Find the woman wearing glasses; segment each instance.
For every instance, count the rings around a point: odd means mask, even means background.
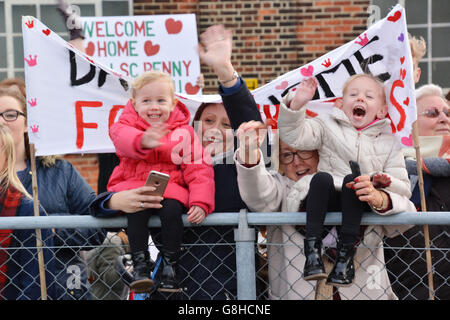
[[[269,271],[269,299],[333,299],[339,295],[339,299],[395,299],[386,276],[381,272],[384,268],[383,249],[378,245],[384,235],[391,236],[398,230],[398,226],[369,226],[365,228],[363,241],[365,247],[359,247],[354,258],[361,263],[356,269],[355,281],[351,287],[340,287],[337,295],[328,294],[315,296],[316,282],[303,280],[303,269],[305,262],[304,251],[298,249],[303,247],[305,231],[303,226],[287,225],[280,226],[268,226],[267,231],[267,243]],[[235,156],[240,194],[250,210],[258,212],[294,212],[306,210],[305,200],[308,193],[310,181],[317,169],[319,158],[317,151],[295,150],[280,140],[278,160],[280,164],[278,171],[268,171],[264,165],[263,156],[259,146],[265,133],[263,123],[249,122],[241,125],[237,132],[240,144]],[[392,212],[409,211],[416,211],[406,197],[398,196],[392,203]],[[337,235],[332,227],[322,234],[325,247],[335,247]]]
[[[433,84],[423,86],[416,90],[416,98],[418,114],[417,120],[422,161],[422,167],[426,205],[427,211],[450,211],[450,107],[447,102],[440,87]],[[428,278],[425,254],[424,250],[413,248],[424,248],[423,225],[417,225],[398,237],[385,240],[386,247],[403,248],[399,250],[385,248],[385,255],[390,276],[394,291],[400,299],[425,300],[429,299]],[[433,278],[435,299],[450,300],[450,263],[448,251],[444,248],[450,248],[450,225],[429,225],[431,245],[431,252],[434,274]],[[411,181],[412,195],[411,200],[421,212],[421,206],[415,150],[411,148],[403,149],[407,170]]]
[[[70,163],[55,156],[47,156],[45,157],[37,157],[36,165],[40,205],[44,208],[47,214],[70,215],[88,214],[88,206],[97,196],[93,190]],[[55,229],[54,242],[55,246],[65,246],[55,250],[56,286],[56,299],[61,300],[88,299],[88,286],[84,263],[79,255],[79,250],[102,244],[105,235],[102,229]],[[19,90],[0,86],[0,123],[8,127],[13,135],[16,154],[15,168],[18,177],[28,193],[32,193],[32,186],[27,129],[26,108],[26,100]]]

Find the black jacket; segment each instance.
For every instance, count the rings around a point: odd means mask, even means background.
[[[217,227],[200,227],[186,228],[183,241],[186,245],[180,263],[182,286],[186,288],[186,299],[200,299],[204,300],[217,299],[236,299],[237,294],[236,271],[236,261],[234,241],[234,226],[221,226]],[[237,172],[234,164],[228,164],[224,159],[223,164],[214,165],[215,191],[215,212],[238,212],[243,208],[247,208],[240,196],[237,181]],[[227,96],[220,87],[219,92],[231,123],[232,129],[236,131],[241,124],[251,120],[262,121],[261,115],[253,98],[244,81],[241,79],[242,87],[236,92]],[[216,244],[208,246],[198,244]]]
[[[403,234],[396,237],[385,240],[385,257],[386,265],[393,290],[400,300],[427,300],[429,297],[427,267],[425,251],[424,230],[422,225],[417,225],[407,231]],[[450,246],[450,225],[429,225],[430,242],[433,270],[433,281],[435,292],[435,299],[446,300],[450,300],[450,253],[448,249]],[[427,211],[450,211],[450,177],[444,177],[432,176],[424,173],[425,193],[426,199]],[[418,183],[414,188],[418,190]],[[402,249],[394,249],[397,247]]]

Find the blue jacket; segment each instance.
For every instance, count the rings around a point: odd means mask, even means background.
[[[89,205],[96,197],[95,192],[70,163],[64,160],[57,160],[55,165],[50,167],[44,167],[39,160],[36,164],[39,201],[48,215],[84,215],[89,214],[88,209]],[[79,255],[79,250],[87,250],[102,244],[106,234],[105,230],[90,228],[81,229],[57,229],[54,238],[54,243],[56,247],[64,246],[64,248],[55,248],[56,260],[57,300],[88,299],[88,285],[84,262]],[[17,173],[22,183],[31,195],[32,192],[31,170],[29,160],[26,169]]]
[[[8,280],[5,285],[3,295],[0,299],[13,300],[36,300],[41,299],[40,277],[38,259],[36,248],[36,235],[34,229],[17,229],[13,231],[13,237],[8,250],[7,273],[6,275]],[[53,245],[53,235],[51,229],[41,229],[41,234],[43,242],[43,251],[47,292],[48,299],[56,299],[56,287],[54,282],[55,266],[55,257],[52,249]],[[18,208],[16,216],[34,216],[33,200],[23,197],[21,203]],[[40,207],[40,215],[45,216],[44,210]]]

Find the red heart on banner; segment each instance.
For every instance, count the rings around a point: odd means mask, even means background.
[[[401,69],[400,71],[400,75],[403,81],[405,79],[406,75],[406,69]]]
[[[308,77],[312,76],[313,74],[314,68],[311,64],[310,66],[301,68],[301,70],[300,71],[303,76]]]
[[[189,81],[185,86],[185,90],[187,94],[195,94],[199,91],[200,87],[196,85],[197,86],[193,86]]]
[[[95,50],[95,46],[93,42],[89,42],[85,50],[86,50],[86,54],[90,56],[93,56]]]
[[[41,31],[47,36],[49,35],[51,31],[49,30],[51,29],[46,29]]]
[[[401,140],[402,144],[406,146],[412,146],[413,144],[412,136],[410,133],[409,137],[403,137]]]
[[[318,115],[318,114],[308,109],[306,109],[306,115],[312,118],[317,117]]]
[[[389,16],[387,19],[392,22],[395,22],[399,20],[401,16],[401,11],[396,11],[393,16]]]
[[[405,60],[405,56],[401,57],[400,60],[401,64],[403,64]]]
[[[403,102],[404,105],[408,106],[409,104],[409,97],[407,97]]]
[[[176,34],[182,31],[182,22],[180,21],[176,21],[172,18],[170,18],[165,21],[165,26],[168,33],[169,34]]]
[[[283,90],[287,88],[288,84],[288,81],[282,81],[279,85],[274,88],[278,90]]]
[[[161,47],[157,44],[153,45],[151,41],[149,40],[145,42],[144,49],[147,56],[151,56],[155,55],[159,52],[160,48]]]

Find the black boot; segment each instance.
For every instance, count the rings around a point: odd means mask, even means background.
[[[165,292],[180,292],[181,290],[179,285],[178,274],[178,268],[179,252],[162,251],[161,256],[161,263],[159,273],[159,284],[158,291]]]
[[[336,261],[332,270],[329,275],[327,280],[327,284],[331,284],[336,287],[346,287],[351,286],[355,275],[354,261],[355,247],[355,243],[350,243],[344,244],[339,242],[337,247],[338,251]]]
[[[304,267],[303,272],[303,276],[305,280],[316,280],[325,279],[327,276],[323,263],[322,256],[321,248],[322,244],[322,239],[316,237],[304,238],[304,253],[306,258]]]
[[[154,284],[153,280],[150,279],[151,268],[150,255],[148,251],[137,251],[139,252],[132,253],[134,281],[131,283],[130,288],[132,290],[136,293],[141,293],[150,292]]]

